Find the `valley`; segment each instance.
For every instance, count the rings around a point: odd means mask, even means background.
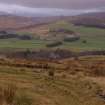
[[[104,84],[105,76],[105,31],[104,27],[97,27],[96,22],[100,26],[100,20],[103,21],[104,19],[104,12],[99,14],[94,13],[92,14],[88,14],[72,17],[65,16],[53,17],[33,18],[29,17],[9,16],[4,15],[0,16],[0,104],[3,105],[105,105],[105,82]],[[79,25],[73,22],[79,22]],[[93,22],[90,27],[89,21],[90,23]],[[90,17],[92,18],[90,22]],[[86,22],[84,26],[84,21]],[[95,16],[93,19],[93,15]]]
[[[33,37],[33,39],[31,40],[21,40],[13,38],[1,39],[0,40],[0,48],[19,48],[27,48],[31,49],[42,48],[47,48],[46,45],[52,43],[58,42],[62,42],[62,43],[58,48],[65,49],[76,50],[80,51],[81,50],[104,50],[105,48],[104,44],[105,42],[105,36],[104,38],[105,30],[103,29],[94,28],[79,26],[75,26],[66,22],[67,21],[60,21],[52,24],[42,25],[41,25],[37,27],[33,27],[26,29],[28,28],[21,30],[17,30],[19,31],[15,32],[21,36],[24,35]],[[51,32],[50,30],[54,29],[53,28],[53,27],[60,30],[66,30],[70,31],[74,33],[74,38],[76,38],[77,34],[79,37],[80,38],[75,41],[64,41],[65,38],[70,39],[68,38],[73,39],[69,36],[72,36],[69,32],[61,34],[63,33],[61,32]],[[57,48],[58,47],[56,45],[55,48]],[[55,33],[56,37],[54,35]]]

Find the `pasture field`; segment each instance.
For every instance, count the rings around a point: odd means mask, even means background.
[[[63,28],[71,30],[79,34],[80,36],[80,40],[73,42],[68,43],[64,43],[61,47],[62,48],[64,48],[76,50],[104,50],[105,48],[105,29],[101,29],[88,27],[79,26],[75,26],[67,22],[63,21],[62,22],[58,22],[55,24],[53,24],[49,27],[54,28]],[[86,40],[86,43],[83,43],[84,40]]]
[[[79,34],[80,36],[80,40],[72,42],[62,42],[64,43],[60,46],[57,47],[62,48],[74,50],[105,50],[105,30],[103,29],[94,28],[79,26],[75,26],[69,23],[70,22],[61,21],[53,24],[49,24],[48,26],[50,29],[57,28],[62,28],[71,30]],[[0,48],[28,48],[32,49],[31,48],[35,49],[40,48],[38,49],[42,48],[46,48],[46,43],[48,43],[48,41],[44,40],[42,40],[44,41],[35,39],[31,40],[25,40],[9,39],[0,39]],[[86,41],[86,43],[83,43],[83,41]],[[50,31],[49,34],[50,36]]]
[[[11,39],[1,39],[0,42],[0,48],[13,48],[15,49],[20,48],[24,48],[22,49],[27,48],[44,48],[46,43],[46,42],[39,40],[25,40]]]

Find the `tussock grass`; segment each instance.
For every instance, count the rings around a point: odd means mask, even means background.
[[[101,88],[98,83],[97,81],[93,82],[91,78],[94,78],[94,74],[93,69],[98,66],[100,69],[100,67],[104,67],[105,62],[104,62],[103,58],[97,59],[90,58],[92,59],[85,57],[87,58],[81,58],[77,61],[73,59],[69,59],[61,61],[59,66],[59,64],[55,63],[51,64],[51,65],[54,69],[48,69],[50,68],[44,69],[40,68],[40,70],[36,68],[25,68],[8,66],[0,65],[0,104],[3,105],[5,102],[5,105],[105,105],[104,100],[100,98],[97,94],[97,93]],[[9,84],[7,83],[13,83],[11,84],[7,85]],[[90,67],[94,66],[94,68]],[[88,72],[88,76],[87,78],[87,74]],[[35,72],[38,71],[40,72]],[[99,77],[98,75],[97,78]]]
[[[18,93],[17,88],[14,84],[8,84],[5,86],[2,85],[0,88],[0,105],[32,105],[32,101],[31,98],[27,97],[29,96],[23,93],[21,94]]]

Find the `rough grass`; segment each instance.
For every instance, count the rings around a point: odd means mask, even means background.
[[[17,87],[16,86],[12,84],[10,84],[6,85],[2,86],[4,85],[0,85],[0,105],[32,105],[32,99],[27,96],[26,94],[22,93],[23,94],[17,93],[20,91],[17,91]]]
[[[16,100],[18,100],[17,104],[18,103],[23,103],[18,105],[23,105],[24,101],[26,102],[29,103],[24,105],[29,105],[32,103],[34,105],[103,105],[105,104],[103,100],[99,97],[98,97],[96,93],[100,90],[100,88],[97,83],[92,82],[92,79],[90,82],[90,77],[85,77],[84,74],[83,75],[81,70],[79,74],[77,73],[72,75],[70,72],[71,69],[69,68],[65,70],[67,71],[60,69],[62,70],[55,69],[54,76],[53,78],[49,78],[49,74],[47,70],[41,69],[37,70],[36,68],[31,69],[27,68],[13,67],[5,66],[5,67],[1,65],[0,68],[0,84],[5,87],[9,83],[15,84],[18,90],[17,94],[18,93]],[[61,62],[64,62],[66,65],[67,63],[69,64],[73,60],[67,60]],[[83,63],[85,64],[87,59],[88,60],[91,58],[81,58],[81,61],[86,61]],[[27,102],[27,97],[24,98],[24,96],[28,96],[29,101]],[[92,58],[90,63],[95,60],[95,59]],[[77,66],[78,62],[77,61],[73,63],[75,63]],[[100,59],[98,58],[96,59],[98,60]],[[76,67],[80,67],[82,66],[78,66]],[[25,95],[22,93],[26,93]],[[63,64],[62,66],[64,66]]]

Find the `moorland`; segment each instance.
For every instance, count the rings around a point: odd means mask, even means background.
[[[3,105],[105,105],[105,82],[104,84],[105,77],[105,29],[102,25],[105,21],[105,13],[89,14],[82,15],[75,17],[62,17],[42,18],[44,19],[39,18],[35,19],[15,16],[0,16],[0,104]],[[93,22],[91,24],[90,20]]]

